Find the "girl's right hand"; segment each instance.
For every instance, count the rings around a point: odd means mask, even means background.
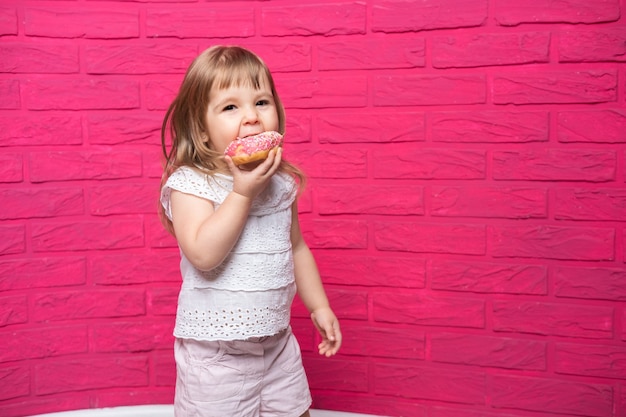
[[[233,176],[233,192],[253,200],[267,187],[271,178],[277,171],[280,165],[282,158],[282,146],[277,149],[271,150],[266,160],[263,161],[249,170],[244,167],[240,167],[234,164],[232,160],[229,156],[225,156],[225,160]]]

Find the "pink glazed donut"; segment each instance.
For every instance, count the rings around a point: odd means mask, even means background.
[[[233,161],[236,165],[241,165],[260,160],[266,159],[271,149],[277,148],[282,145],[283,137],[280,133],[273,131],[268,131],[259,134],[238,139],[230,143],[223,154],[231,157]]]

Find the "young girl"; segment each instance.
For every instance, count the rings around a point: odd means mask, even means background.
[[[167,111],[162,130],[162,141],[166,162],[161,194],[164,223],[177,239],[181,253],[181,272],[183,281],[179,296],[174,334],[177,377],[175,400],[175,417],[207,417],[308,416],[311,398],[298,344],[290,328],[290,309],[296,291],[310,312],[313,323],[321,335],[319,354],[333,356],[342,344],[338,320],[329,305],[314,258],[303,239],[298,221],[296,199],[303,177],[299,170],[282,159],[282,148],[271,151],[266,161],[238,167],[223,152],[229,143],[238,138],[273,130],[284,134],[285,114],[268,68],[258,56],[243,48],[216,46],[206,50],[195,59],[188,69],[177,96]],[[171,149],[167,152],[166,137],[169,131]]]

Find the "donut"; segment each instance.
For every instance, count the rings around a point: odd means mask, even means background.
[[[236,166],[256,161],[262,160],[267,158],[270,150],[278,147],[282,145],[283,137],[280,133],[273,131],[267,131],[259,134],[242,138],[238,138],[229,144],[225,150],[224,154],[231,157]]]

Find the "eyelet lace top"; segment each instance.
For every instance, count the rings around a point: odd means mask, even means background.
[[[270,184],[253,202],[248,219],[238,241],[229,255],[218,267],[208,271],[199,270],[192,265],[181,251],[180,269],[183,281],[179,295],[175,329],[175,337],[203,340],[243,340],[248,338],[273,335],[289,326],[291,305],[295,292],[295,284],[290,236],[291,222],[291,206],[295,199],[297,188],[294,180],[286,174],[278,173],[272,177]],[[170,176],[161,192],[161,202],[168,217],[172,219],[170,203],[171,190],[175,190],[210,200],[217,211],[233,187],[232,177],[220,174],[208,176],[188,167],[181,167]]]

